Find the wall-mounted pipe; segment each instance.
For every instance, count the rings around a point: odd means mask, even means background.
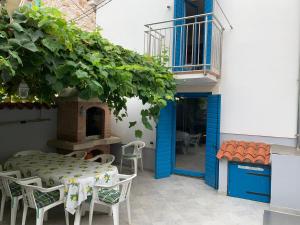
[[[296,145],[297,151],[300,151],[300,39],[299,41],[299,53],[298,58],[299,56],[298,62],[299,60],[298,68],[299,72],[298,70],[298,82],[297,80],[298,84],[298,106],[297,123],[297,128],[296,141]]]
[[[44,118],[46,119],[40,119],[24,120],[20,120],[8,121],[0,122],[0,126],[3,126],[13,124],[25,124],[29,123],[42,122],[49,121],[52,119],[48,118]]]

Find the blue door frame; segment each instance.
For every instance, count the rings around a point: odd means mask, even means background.
[[[204,176],[206,184],[216,189],[218,188],[218,173],[219,169],[218,167],[219,163],[216,157],[217,152],[220,146],[220,121],[221,99],[221,95],[213,95],[210,93],[179,93],[175,96],[182,96],[192,98],[207,97],[208,101],[207,113],[206,144],[205,169],[205,174],[198,172],[184,170],[175,168],[175,160],[176,128],[176,104],[173,102],[168,102],[167,106],[161,110],[157,126],[156,139],[155,164],[155,178],[157,179],[169,177],[173,173],[191,176],[200,177]]]
[[[174,113],[173,118],[174,118],[173,125],[173,137],[172,154],[172,170],[174,174],[196,177],[204,177],[205,175],[205,173],[203,172],[193,171],[182,169],[180,169],[176,168],[176,143],[175,139],[176,135],[176,103],[172,103],[174,104],[174,109],[175,109],[173,113]],[[213,93],[208,93],[210,92],[206,93],[177,93],[175,97],[198,98],[203,97],[209,98],[208,97]]]

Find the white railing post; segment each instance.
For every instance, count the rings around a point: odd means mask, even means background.
[[[146,25],[144,50],[147,55],[159,57],[163,60],[167,51],[169,57],[170,67],[172,67],[174,72],[185,71],[202,70],[205,74],[209,71],[214,72],[220,75],[222,63],[222,41],[224,28],[219,20],[211,13],[197,15],[149,24]]]
[[[204,26],[205,24],[204,35],[204,44],[203,59],[203,68],[205,74],[206,70],[207,66],[206,67],[207,61],[207,40],[208,24],[208,17],[206,14],[205,19],[205,21]]]
[[[151,26],[149,26],[148,35],[147,52],[150,57],[151,55]]]

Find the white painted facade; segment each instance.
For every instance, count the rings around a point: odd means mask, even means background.
[[[219,1],[235,29],[224,31],[222,77],[217,85],[213,87],[189,86],[179,86],[178,91],[204,92],[209,90],[222,95],[221,124],[221,131],[223,138],[241,135],[242,139],[246,137],[260,137],[260,141],[276,142],[276,140],[289,139],[294,140],[297,126],[297,95],[298,89],[297,84],[299,69],[300,0],[279,1],[269,0],[262,1],[258,0],[234,0],[230,1],[220,0]],[[97,12],[97,23],[103,30],[102,35],[114,43],[136,51],[142,53],[144,49],[144,24],[173,19],[174,0],[114,0]],[[124,143],[134,139],[133,131],[124,130],[128,125],[128,120],[121,123],[113,123],[113,132],[121,137]],[[136,99],[128,101],[129,121],[136,119],[141,106]],[[155,140],[155,132],[149,132],[144,137],[148,145]]]
[[[50,148],[46,145],[48,140],[56,138],[57,126],[57,109],[11,109],[5,108],[0,110],[0,139],[1,143],[0,154],[0,164],[3,163],[10,157],[16,153],[23,150],[32,150],[51,151],[55,150]],[[46,119],[43,121],[37,121],[40,119]],[[29,120],[32,122],[27,122]]]

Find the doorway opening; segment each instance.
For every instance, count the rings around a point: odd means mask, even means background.
[[[175,159],[174,172],[193,176],[204,176],[205,172],[206,144],[206,137],[207,115],[207,97],[192,97],[178,96],[176,102],[176,128]]]
[[[186,19],[185,23],[188,24],[193,24],[191,25],[187,25],[186,27],[187,41],[186,46],[187,44],[186,55],[187,59],[187,64],[193,65],[202,64],[203,64],[203,54],[204,38],[205,26],[204,26],[200,24],[204,22],[205,18],[206,17],[192,17],[194,18]],[[185,16],[188,17],[203,14],[205,13],[204,2],[204,0],[185,0]]]

